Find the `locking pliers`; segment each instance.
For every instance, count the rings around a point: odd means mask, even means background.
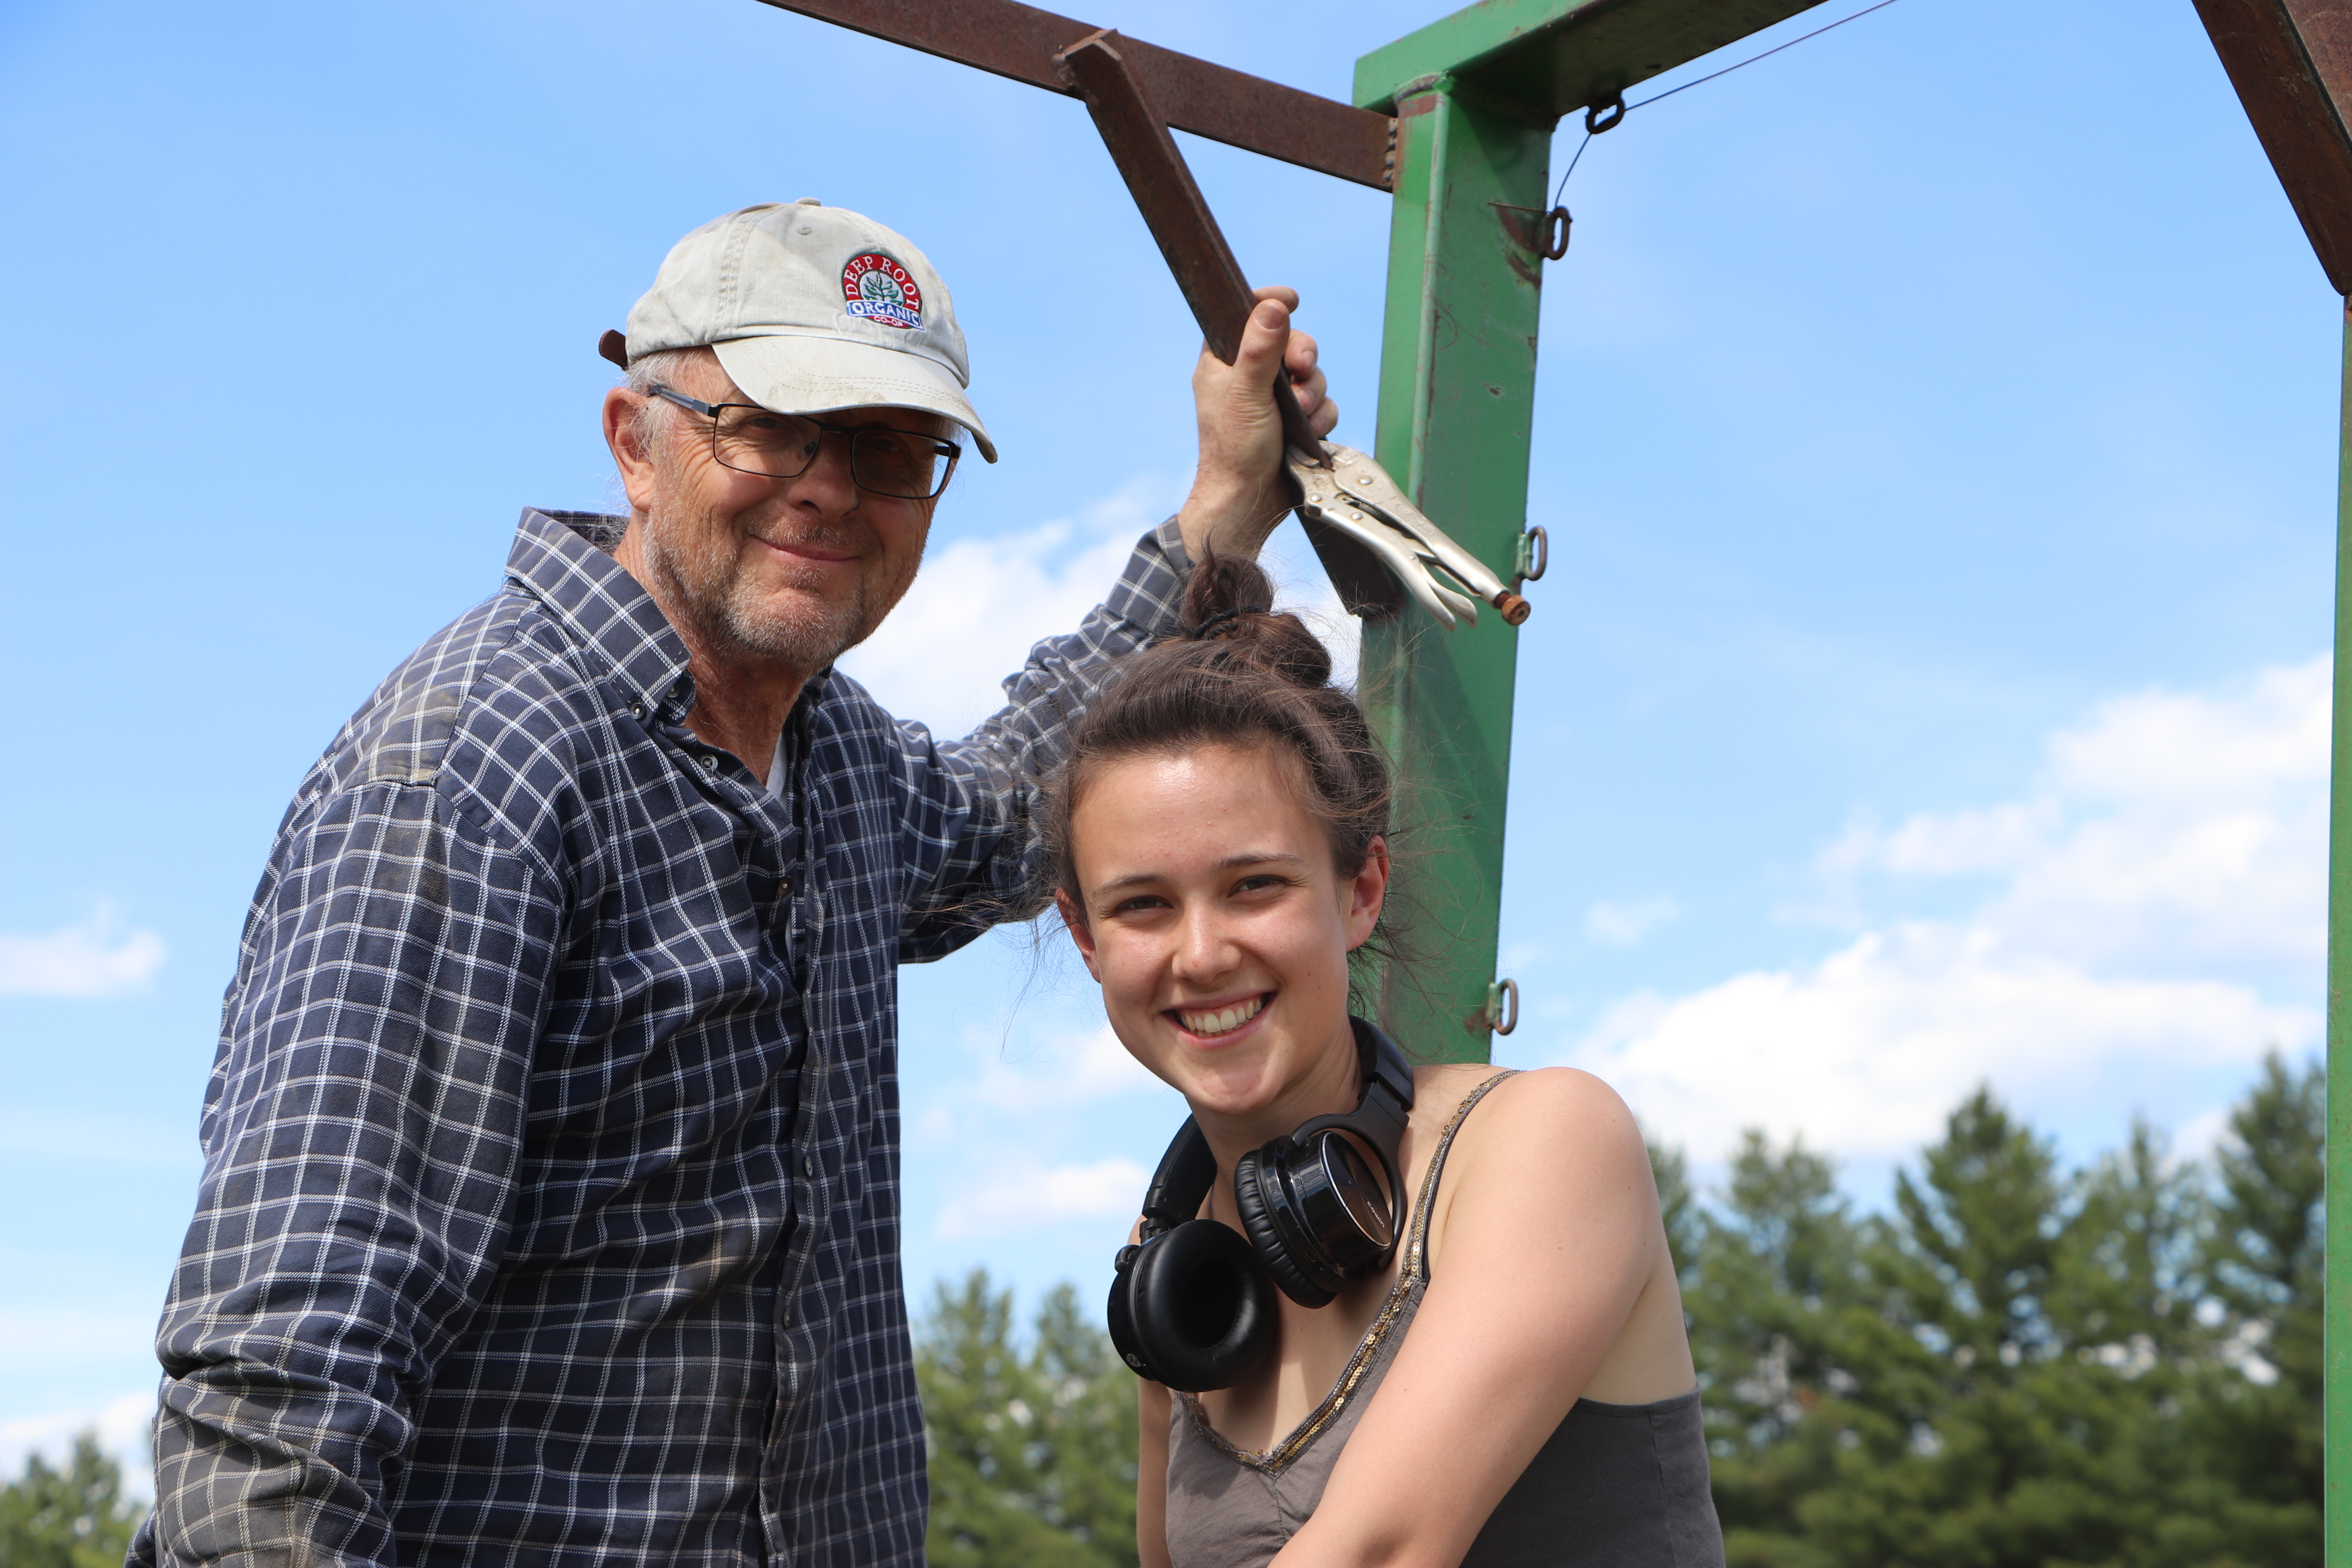
[[[1294,445],[1286,449],[1286,469],[1300,491],[1299,514],[1345,532],[1370,549],[1402,585],[1447,628],[1477,619],[1476,598],[1496,605],[1509,626],[1525,622],[1531,606],[1481,563],[1433,524],[1375,461],[1354,448],[1323,441],[1320,459]]]

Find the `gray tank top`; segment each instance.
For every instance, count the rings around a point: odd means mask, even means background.
[[[1463,1561],[1465,1568],[1722,1568],[1726,1557],[1710,1489],[1696,1390],[1680,1397],[1633,1407],[1579,1400],[1496,1506]],[[1262,1568],[1313,1512],[1345,1444],[1412,1321],[1430,1279],[1425,1247],[1427,1219],[1453,1137],[1470,1110],[1507,1072],[1479,1085],[1446,1126],[1422,1184],[1408,1232],[1405,1263],[1374,1321],[1327,1397],[1289,1436],[1265,1453],[1240,1450],[1213,1431],[1195,1397],[1179,1393],[1171,1410],[1167,1488],[1167,1543],[1175,1568]]]

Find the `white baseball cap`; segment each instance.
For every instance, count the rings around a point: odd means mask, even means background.
[[[964,394],[969,379],[967,353],[948,290],[922,253],[903,237],[859,214],[804,197],[793,205],[762,204],[730,214],[691,232],[669,252],[652,287],[629,313],[625,335],[607,332],[603,352],[625,363],[654,353],[708,345],[745,395],[775,412],[813,415],[858,406],[904,407],[942,415],[968,430],[984,458],[997,460],[993,444]]]

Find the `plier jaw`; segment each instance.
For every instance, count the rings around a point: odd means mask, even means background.
[[[1512,626],[1524,623],[1530,611],[1527,602],[1421,512],[1375,460],[1354,449],[1325,441],[1318,455],[1294,445],[1286,449],[1286,468],[1301,496],[1297,509],[1303,519],[1318,521],[1348,534],[1372,551],[1404,589],[1448,629],[1477,620],[1477,598],[1495,605]]]

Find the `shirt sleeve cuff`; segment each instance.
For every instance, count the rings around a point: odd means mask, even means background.
[[[1147,641],[1172,631],[1180,626],[1184,583],[1192,568],[1176,519],[1171,518],[1142,537],[1105,602],[1105,608],[1118,619],[1136,628]]]

